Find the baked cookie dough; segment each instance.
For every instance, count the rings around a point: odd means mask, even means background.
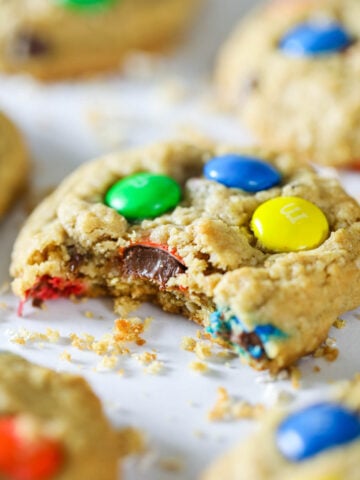
[[[24,72],[44,80],[52,80],[119,68],[125,54],[135,50],[158,50],[166,48],[170,42],[176,40],[198,5],[199,0],[10,0],[0,0],[0,69],[10,72]]]
[[[100,402],[83,378],[69,374],[59,373],[30,363],[17,355],[0,352],[0,477],[9,480],[84,480],[115,480],[119,478],[118,464],[119,452],[118,437],[105,417]]]
[[[220,53],[216,69],[216,79],[219,95],[223,102],[237,112],[242,120],[267,145],[278,150],[291,151],[301,159],[337,167],[360,165],[360,90],[358,81],[360,74],[360,25],[358,21],[360,14],[360,4],[358,0],[273,0],[259,8],[240,24],[228,40]]]
[[[22,138],[18,131],[11,121],[0,112],[0,179],[1,183],[0,196],[0,219],[15,199],[17,195],[25,185],[28,171],[28,158],[27,151]]]
[[[275,410],[269,414],[265,422],[260,426],[259,430],[244,442],[225,455],[212,466],[201,479],[206,480],[284,480],[357,480],[359,476],[360,432],[360,376],[351,382],[344,382],[334,399],[326,400],[311,405],[294,412]]]
[[[41,203],[26,222],[15,244],[12,259],[13,291],[22,298],[20,313],[25,301],[32,299],[35,303],[60,297],[108,295],[115,298],[117,307],[131,305],[136,301],[149,301],[159,304],[166,311],[180,313],[205,327],[210,335],[233,349],[255,368],[278,370],[316,349],[326,338],[330,327],[340,314],[360,305],[360,205],[347,195],[335,179],[319,177],[309,166],[301,166],[288,154],[277,154],[259,149],[245,150],[222,147],[207,148],[183,143],[168,143],[116,153],[84,165],[63,181],[56,191]]]

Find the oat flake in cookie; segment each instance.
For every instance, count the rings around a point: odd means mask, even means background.
[[[203,475],[202,480],[285,480],[359,480],[360,430],[360,378],[356,377],[353,381],[345,382],[336,388],[336,396],[290,412],[278,409],[271,411],[256,433],[222,457]]]
[[[255,368],[278,370],[316,349],[326,338],[330,327],[340,314],[360,305],[360,242],[360,206],[344,192],[336,179],[319,177],[310,167],[300,166],[289,154],[276,154],[257,148],[245,150],[222,147],[208,148],[182,143],[162,143],[150,147],[115,153],[84,165],[63,181],[56,191],[41,203],[26,222],[15,244],[11,269],[14,292],[21,297],[21,309],[31,308],[28,299],[36,304],[61,297],[106,295],[114,298],[116,305],[130,305],[137,301],[150,301],[160,305],[165,311],[179,313],[202,325],[214,339],[231,348]]]
[[[360,164],[360,88],[358,80],[360,76],[360,2],[356,0],[274,0],[266,3],[255,11],[236,28],[221,51],[216,66],[216,81],[220,98],[239,115],[241,119],[266,145],[279,150],[292,151],[301,160],[340,167]]]
[[[28,154],[23,140],[17,129],[9,119],[0,112],[0,180],[1,184],[0,193],[0,219],[15,200],[17,196],[25,185],[27,179],[28,169]]]
[[[0,354],[0,477],[9,480],[119,480],[119,468],[118,462],[120,454],[119,436],[111,427],[102,410],[101,404],[84,379],[75,375],[60,373],[33,364],[16,355],[4,352]]]
[[[198,7],[199,0],[10,0],[0,0],[0,69],[12,73],[21,72],[30,74],[43,80],[53,80],[109,70],[118,69],[128,51],[156,51],[165,49],[177,39]]]

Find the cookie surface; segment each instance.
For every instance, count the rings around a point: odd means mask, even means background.
[[[166,48],[170,42],[176,39],[198,5],[197,0],[61,0],[11,0],[0,0],[1,17],[0,22],[0,69],[10,72],[25,72],[45,80],[69,77],[118,68],[126,53],[133,50],[160,50]]]
[[[0,177],[1,181],[0,200],[0,218],[2,217],[16,197],[16,196],[24,186],[26,182],[28,170],[28,158],[26,149],[23,140],[15,126],[4,115],[0,113]]]
[[[113,154],[82,166],[63,182],[32,214],[21,231],[14,248],[11,272],[14,277],[13,290],[24,301],[32,299],[39,301],[74,295],[98,296],[107,295],[114,297],[118,308],[137,301],[150,301],[161,305],[164,310],[183,314],[206,328],[218,340],[230,346],[255,368],[279,369],[317,348],[325,339],[329,329],[339,314],[356,307],[360,302],[360,276],[359,259],[360,207],[344,191],[335,179],[319,177],[310,167],[301,167],[287,154],[276,154],[256,149],[244,151],[223,147],[206,148],[180,143],[170,143]],[[221,160],[220,165],[236,159],[240,181],[247,177],[250,181],[243,188],[225,185],[216,158]],[[166,213],[150,214],[148,218],[132,218],[125,200],[130,200],[130,205],[137,204],[142,197],[147,208],[150,203],[161,209],[170,198]],[[155,198],[151,182],[158,179],[167,179],[166,187]],[[181,200],[176,204],[172,183],[177,183],[181,190]],[[263,189],[264,176],[272,181]],[[277,223],[265,223],[271,218],[278,218]],[[256,232],[263,227],[264,237]],[[258,184],[258,191],[248,191]]]
[[[360,141],[358,133],[360,126],[360,91],[357,80],[360,74],[360,26],[356,19],[360,16],[360,3],[356,0],[273,0],[264,5],[242,22],[230,37],[220,53],[216,70],[216,80],[220,98],[238,113],[240,117],[267,146],[281,150],[292,151],[302,160],[340,167],[360,163]]]
[[[75,480],[84,478],[93,479],[116,480],[118,476],[118,462],[119,454],[118,437],[105,418],[100,402],[83,378],[69,374],[59,373],[30,363],[19,356],[8,353],[0,353],[0,435],[2,439],[0,450],[0,476],[5,478],[27,478],[31,480],[48,479]],[[4,444],[13,442],[17,452],[8,462],[4,460]]]
[[[334,399],[322,401],[291,413],[278,409],[269,413],[265,421],[252,436],[225,455],[212,466],[202,478],[204,480],[216,480],[220,478],[227,480],[300,480],[355,480],[359,477],[358,464],[360,449],[360,377],[350,382],[346,382],[340,387]],[[289,452],[299,454],[299,458],[289,459]]]

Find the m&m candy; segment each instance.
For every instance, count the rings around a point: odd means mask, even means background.
[[[20,480],[48,480],[57,475],[63,463],[63,452],[61,446],[57,441],[43,437],[29,438],[23,438],[19,435],[16,417],[9,417],[8,416],[0,418],[0,477],[9,479]]]
[[[276,433],[276,440],[277,446],[284,457],[289,460],[295,462],[299,462],[312,457],[326,450],[349,443],[356,439],[360,439],[360,421],[357,415],[353,412],[341,406],[334,403],[320,403],[304,409],[291,415],[280,424]]]
[[[139,220],[147,218],[154,218],[161,215],[174,207],[179,203],[181,196],[181,190],[179,184],[170,177],[163,175],[151,173],[137,173],[121,180],[114,184],[107,192],[105,196],[105,203],[129,220]]]
[[[204,175],[207,179],[215,181],[231,188],[238,188],[250,192],[256,192],[268,189],[279,184],[281,180],[281,175],[274,167],[258,158],[254,157],[235,154],[226,154],[214,158],[207,163],[204,168]]]
[[[255,236],[263,247],[274,252],[288,252],[306,250],[315,248],[323,243],[329,235],[329,224],[323,212],[315,205],[308,201],[298,197],[278,197],[267,201],[259,206],[254,213],[251,222],[251,227]]]
[[[280,49],[287,54],[293,56],[311,56],[332,54],[340,51],[349,46],[352,42],[352,38],[342,26],[336,22],[322,21],[314,21],[303,23],[290,30],[280,41]]]
[[[108,7],[115,3],[115,2],[120,0],[57,0],[59,4],[63,5],[70,8],[85,9],[100,9]]]

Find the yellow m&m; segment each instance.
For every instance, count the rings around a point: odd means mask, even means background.
[[[325,241],[329,234],[329,227],[328,222],[323,212],[315,205],[308,201],[298,197],[277,197],[266,202],[259,206],[255,211],[252,218],[251,227],[256,237],[263,247],[271,251],[278,252],[288,252],[312,249],[317,247]]]

